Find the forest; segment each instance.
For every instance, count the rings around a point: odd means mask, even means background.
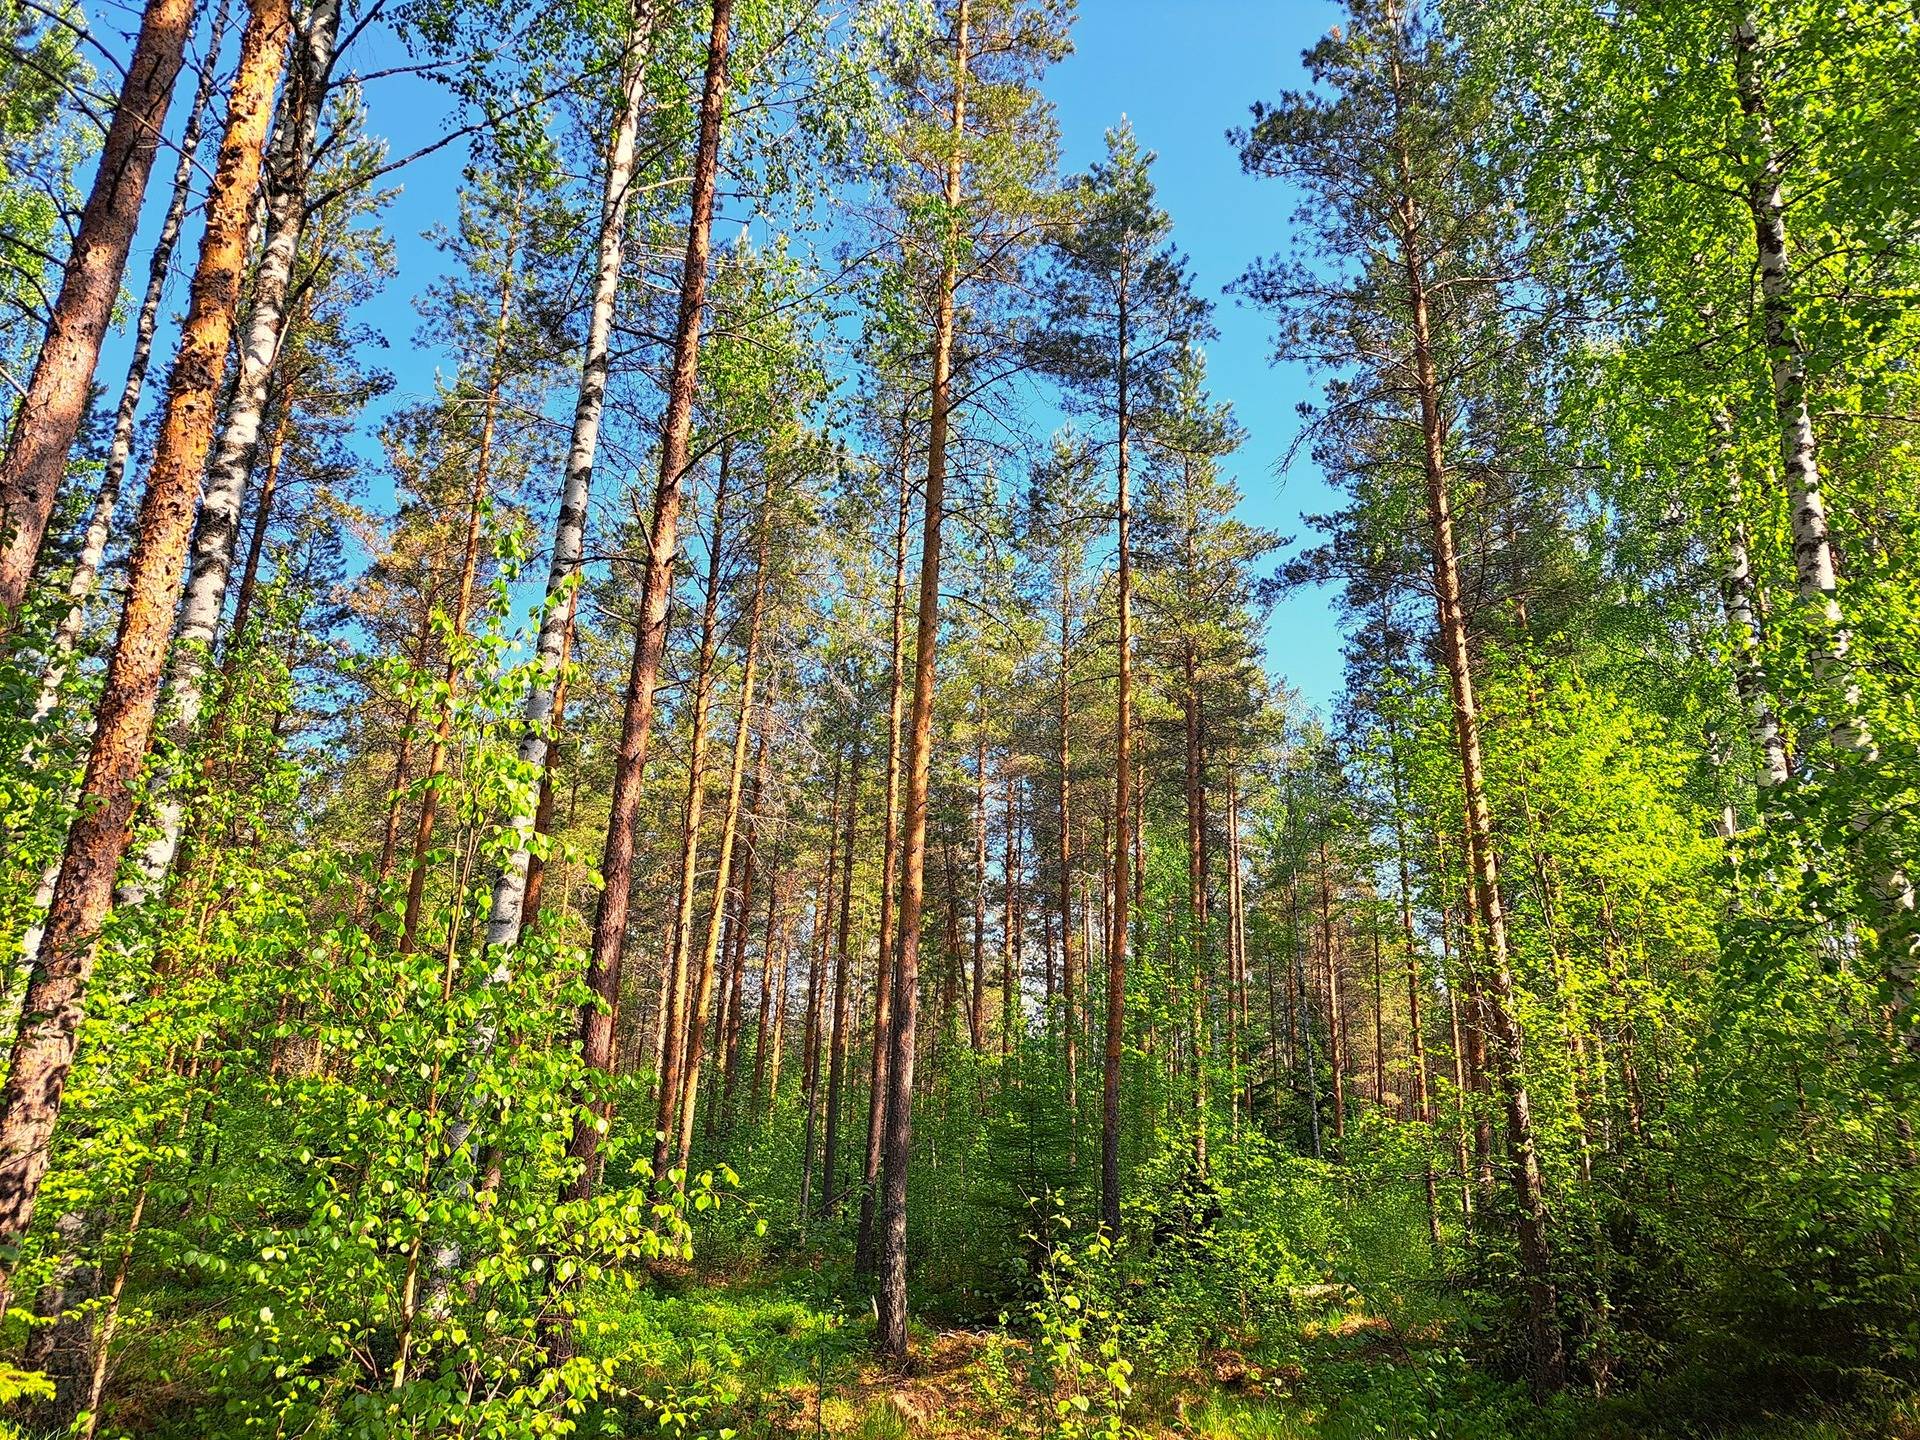
[[[0,1440],[114,1437],[1004,1437],[1008,1440],[1833,1440],[1920,1435],[1920,10],[1901,0],[1021,0],[0,0],[0,1044]]]

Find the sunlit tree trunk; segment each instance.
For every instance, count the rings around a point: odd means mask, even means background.
[[[332,62],[340,12],[340,0],[316,0],[295,29],[280,120],[265,162],[265,243],[253,273],[250,305],[238,350],[237,367],[224,425],[204,480],[185,593],[180,608],[167,687],[167,723],[174,743],[184,751],[196,732],[205,697],[206,678],[232,572],[246,487],[252,474],[273,371],[286,330],[288,297],[307,212],[307,191]],[[187,799],[187,776],[178,773],[156,780],[155,837],[142,849],[138,881],[129,881],[121,903],[135,903],[160,889],[179,849]]]
[[[228,10],[225,0],[217,0],[191,105],[179,145],[169,202],[150,260],[147,284],[133,332],[134,343],[115,416],[115,424],[105,466],[67,590],[67,608],[54,633],[35,708],[34,720],[43,720],[56,706],[71,656],[78,643],[111,536],[113,519],[133,450],[138,409],[150,363],[158,317],[191,190],[197,156],[216,71],[216,60],[226,29]],[[26,445],[22,418],[16,444]],[[50,898],[52,878],[46,886]]]
[[[873,1038],[870,1062],[868,1119],[855,1257],[855,1273],[869,1276],[874,1266],[874,1222],[885,1125],[895,943],[893,930],[899,847],[898,811],[901,774],[905,664],[905,604],[911,492],[909,432],[903,412],[897,489],[892,600],[890,611],[889,722],[883,825],[884,829]]]
[[[461,564],[450,631],[452,638],[441,677],[444,689],[436,698],[438,715],[429,747],[421,806],[416,823],[400,946],[402,954],[413,950],[418,927],[439,800],[439,790],[452,740],[461,669],[465,659],[462,649],[471,619],[482,528],[491,488],[493,448],[502,386],[505,380],[505,352],[514,293],[514,266],[519,238],[517,230],[510,236],[502,274],[492,353],[489,358],[473,472],[467,502]]]
[[[815,908],[815,925],[810,947],[811,952],[803,1059],[803,1083],[805,1102],[803,1137],[803,1164],[798,1211],[803,1225],[811,1213],[823,1041],[826,993],[829,984],[833,934],[835,883],[838,872],[838,849],[843,757],[836,752],[830,803],[827,816],[828,847]]]
[[[588,519],[590,486],[604,407],[614,313],[622,269],[628,208],[634,172],[636,136],[643,108],[657,0],[634,0],[622,62],[622,86],[606,162],[596,246],[597,262],[578,387],[536,651],[538,668],[523,710],[518,761],[529,777],[543,773],[552,739],[550,725],[572,611],[567,601],[579,581]],[[494,882],[486,934],[487,950],[497,952],[515,944],[522,928],[534,827],[534,812],[513,815],[516,844]],[[721,103],[711,65],[701,110],[702,141],[697,155],[689,251],[699,237],[698,292],[703,301],[705,278],[705,227],[698,223],[703,162],[706,170],[705,191],[710,212]],[[705,144],[710,110],[714,143]],[[683,273],[683,318],[687,308]]]
[[[1073,614],[1070,570],[1064,560],[1060,568],[1058,664],[1058,757],[1059,779],[1058,832],[1058,910],[1061,939],[1061,972],[1066,1103],[1069,1120],[1069,1164],[1077,1169],[1079,1130],[1078,1080],[1079,1028],[1079,960],[1072,910],[1073,848],[1072,844],[1071,719],[1071,629]]]
[[[665,1042],[659,1075],[651,1180],[656,1190],[665,1184],[679,1129],[681,1099],[688,1076],[691,968],[700,839],[704,809],[725,530],[730,451],[723,445],[715,501],[699,642],[692,679],[692,707],[687,789],[682,828],[676,930],[663,1022]],[[590,1065],[603,1063],[597,1053],[603,1031],[610,1042],[612,1028],[610,1010],[616,1004],[625,928],[624,917],[617,938],[610,937],[605,952],[606,975],[597,972],[602,949],[597,943],[588,981],[603,1003],[589,1003],[581,1013],[582,1052]],[[633,836],[630,819],[618,839],[609,831],[606,850],[620,852],[621,872],[630,889]],[[591,1155],[597,1147],[598,1134],[584,1134],[577,1124],[573,1143],[575,1156]],[[637,774],[630,785],[636,807],[640,783]],[[599,907],[603,916],[610,906],[605,893]],[[632,713],[634,692],[630,691],[628,713]]]
[[[677,1166],[684,1180],[690,1159],[700,1077],[738,824],[757,673],[771,527],[770,498],[764,504],[757,528],[754,582],[744,651],[739,710],[730,762],[727,799],[715,872],[712,904],[705,935],[696,1000],[690,1021],[679,1112]],[[718,589],[718,560],[721,538],[716,517],[712,584]],[[849,820],[849,854],[853,828]],[[854,782],[857,787],[857,750]]]
[[[109,326],[196,9],[195,0],[152,0],[146,5],[91,188],[72,241],[60,289],[0,467],[0,635],[4,635],[24,599],[65,472],[70,451],[87,411],[101,344]]]
[[[1331,864],[1328,843],[1323,837],[1318,848],[1321,953],[1322,971],[1327,996],[1325,1012],[1330,1062],[1333,1132],[1336,1139],[1344,1139],[1346,1110],[1345,1071],[1349,1057],[1344,1044],[1344,1021],[1338,977],[1332,910]]]
[[[828,1214],[836,1213],[841,1199],[837,1181],[840,1129],[840,1114],[851,1025],[849,944],[851,924],[852,892],[862,759],[862,738],[857,729],[852,741],[848,778],[841,881],[833,980],[833,1028],[830,1042],[824,1128],[822,1204]]]
[[[1764,339],[1771,363],[1773,396],[1800,598],[1813,623],[1813,671],[1825,693],[1829,741],[1838,755],[1870,763],[1879,757],[1879,747],[1866,718],[1850,654],[1851,640],[1837,596],[1838,575],[1823,492],[1817,441],[1808,405],[1808,356],[1797,327],[1788,260],[1782,180],[1784,166],[1768,111],[1766,82],[1760,72],[1760,37],[1751,17],[1742,16],[1733,33],[1736,89],[1748,126],[1748,202],[1756,239]],[[1920,935],[1914,886],[1897,858],[1868,856],[1869,884],[1879,912],[1880,938],[1899,1011],[1910,1018],[1920,966]],[[1858,843],[1868,849],[1879,820],[1863,806],[1849,821]],[[1909,1039],[1920,1047],[1920,1028]]]
[[[26,1233],[46,1168],[81,1022],[101,928],[110,908],[116,871],[129,845],[136,786],[151,743],[175,599],[184,568],[199,477],[211,445],[218,391],[245,265],[249,209],[260,178],[262,153],[289,30],[288,0],[251,0],[206,215],[200,255],[140,514],[125,606],[101,697],[78,810],[72,823],[0,1099],[0,1246],[17,1246]]]
[[[1532,1374],[1538,1390],[1558,1388],[1564,1378],[1565,1352],[1557,1315],[1545,1194],[1523,1064],[1521,1034],[1516,1020],[1506,925],[1481,752],[1478,717],[1461,598],[1445,452],[1446,428],[1429,326],[1425,263],[1420,251],[1421,220],[1409,194],[1400,207],[1400,242],[1413,349],[1413,377],[1418,396],[1440,643],[1448,678],[1466,814],[1468,871],[1484,934],[1487,960],[1480,987],[1491,1043],[1490,1058],[1506,1114],[1521,1264],[1527,1285]]]
[[[971,987],[968,1020],[970,1043],[977,1053],[985,1048],[985,944],[987,897],[987,831],[988,827],[986,766],[987,754],[984,696],[976,694],[976,717],[974,829],[973,914]]]
[[[1107,954],[1106,1007],[1103,1060],[1101,1222],[1117,1240],[1120,1226],[1120,1179],[1119,1170],[1121,1069],[1125,1022],[1125,984],[1129,943],[1130,865],[1134,840],[1132,713],[1132,575],[1129,407],[1129,317],[1124,281],[1120,292],[1116,330],[1118,392],[1116,450],[1117,577],[1116,706],[1114,777],[1113,878]]]
[[[906,783],[899,928],[893,984],[886,1125],[883,1146],[884,1202],[876,1335],[877,1349],[896,1366],[904,1366],[908,1353],[907,1266],[907,1193],[919,994],[919,947],[925,895],[925,866],[939,607],[939,585],[959,266],[958,253],[967,88],[970,71],[969,0],[957,0],[954,37],[953,94],[943,196],[950,216],[947,254],[939,277],[932,351],[933,362],[916,633],[914,685],[907,734]]]
[[[1193,968],[1190,1023],[1192,1053],[1193,1157],[1196,1168],[1204,1172],[1208,1157],[1207,1076],[1210,1016],[1205,787],[1202,754],[1200,699],[1197,674],[1197,654],[1190,638],[1182,647],[1182,705],[1184,732],[1189,900],[1190,962]]]

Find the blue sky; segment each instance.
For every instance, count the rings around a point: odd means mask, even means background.
[[[1271,365],[1268,317],[1221,294],[1254,258],[1286,249],[1293,197],[1283,185],[1244,176],[1225,132],[1245,122],[1250,103],[1301,83],[1300,53],[1333,23],[1337,12],[1327,0],[1080,0],[1073,55],[1050,73],[1045,86],[1057,107],[1068,169],[1081,169],[1102,152],[1104,131],[1127,115],[1143,145],[1158,153],[1155,180],[1202,293],[1216,300],[1220,338],[1210,350],[1210,382],[1217,397],[1232,401],[1249,440],[1231,466],[1246,496],[1245,519],[1288,536],[1304,535],[1303,514],[1327,509],[1332,499],[1311,462],[1303,456],[1284,474],[1279,465],[1299,430],[1296,408],[1312,384],[1297,367]],[[396,245],[400,274],[362,317],[386,335],[390,348],[380,359],[396,374],[397,389],[362,426],[361,451],[377,464],[372,435],[389,407],[431,395],[439,354],[418,344],[419,321],[410,304],[446,263],[421,232],[449,218],[465,150],[458,142],[389,179],[399,189],[383,223]],[[1289,598],[1274,612],[1267,636],[1269,668],[1315,706],[1329,707],[1340,684],[1340,637],[1325,593],[1307,590]],[[370,127],[400,156],[444,131],[445,103],[439,91],[417,81],[397,78],[369,86]],[[163,157],[149,191],[147,221],[129,264],[127,286],[136,292],[144,282],[146,256],[164,201],[171,157]],[[363,74],[406,63],[394,37],[375,30],[356,47],[350,63]],[[170,311],[185,307],[186,273],[199,239],[191,230],[184,238],[167,301]],[[126,336],[115,334],[104,355],[99,379],[112,387],[126,364]],[[97,20],[102,39],[114,47],[109,32],[131,23],[131,14],[110,3]],[[161,335],[148,392],[151,409],[173,341],[170,331]]]
[[[1104,131],[1126,114],[1143,145],[1158,153],[1155,182],[1202,291],[1216,300],[1220,338],[1209,351],[1209,380],[1217,396],[1231,401],[1250,439],[1233,466],[1246,497],[1245,519],[1290,536],[1304,536],[1303,514],[1329,510],[1333,498],[1309,459],[1302,455],[1284,475],[1278,467],[1300,428],[1296,406],[1311,393],[1311,379],[1296,366],[1270,366],[1271,327],[1266,316],[1220,294],[1256,257],[1285,250],[1294,198],[1285,186],[1244,176],[1225,132],[1246,122],[1249,104],[1304,84],[1299,55],[1336,20],[1336,7],[1321,0],[1081,0],[1073,55],[1050,75],[1046,87],[1056,103],[1069,166],[1080,169],[1102,152]],[[1340,637],[1325,593],[1304,591],[1282,602],[1267,632],[1269,668],[1317,706],[1329,707],[1341,684]]]

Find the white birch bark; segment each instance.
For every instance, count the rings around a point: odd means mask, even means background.
[[[533,778],[528,801],[510,818],[516,845],[494,881],[482,952],[491,961],[490,982],[508,980],[507,953],[520,937],[534,833],[535,799],[547,758],[554,701],[572,611],[565,598],[577,584],[582,565],[592,476],[604,404],[614,312],[623,260],[626,222],[634,174],[637,129],[645,105],[647,70],[657,0],[635,0],[624,65],[622,91],[604,177],[597,267],[577,399],[536,652],[537,668],[522,714],[524,729],[516,757],[523,773]],[[429,1313],[442,1313],[463,1253],[458,1239],[449,1235],[434,1246]],[[464,1106],[448,1127],[444,1175],[457,1188],[469,1183],[461,1170],[477,1116]],[[492,1019],[482,1017],[471,1040],[475,1062],[488,1056],[498,1036]]]
[[[150,362],[157,320],[191,189],[191,182],[229,9],[224,0],[215,9],[177,157],[169,204],[150,260],[148,282],[135,327],[133,349],[118,408],[107,462],[67,590],[67,608],[54,633],[32,716],[37,727],[56,709],[111,539],[113,519],[133,449],[138,408]],[[34,897],[34,914],[44,917],[52,899],[61,860],[56,855],[42,871]],[[45,928],[37,918],[22,936],[22,954],[29,965],[37,958]]]
[[[581,373],[537,649],[538,670],[525,702],[518,761],[525,774],[539,776],[546,763],[556,680],[569,616],[563,596],[577,583],[584,546],[591,481],[605,397],[614,310],[622,264],[638,124],[644,106],[647,63],[655,13],[655,0],[637,0],[633,13],[620,106],[607,162],[598,245],[598,263]],[[495,956],[518,940],[522,922],[534,826],[534,810],[529,804],[512,817],[516,846],[494,882],[485,939],[487,951]]]
[[[107,462],[67,591],[68,607],[53,636],[48,663],[37,698],[34,719],[37,724],[53,712],[79,638],[111,535],[113,518],[133,448],[137,413],[150,361],[157,320],[185,212],[216,64],[229,10],[223,1],[215,7],[193,99],[179,146],[169,205],[152,253],[147,286],[135,325],[133,350],[119,403]]]
[[[1841,758],[1871,764],[1879,759],[1879,748],[1861,708],[1861,692],[1849,658],[1850,638],[1837,596],[1837,575],[1819,465],[1817,440],[1807,402],[1808,367],[1805,346],[1797,331],[1788,263],[1782,161],[1768,109],[1765,85],[1759,71],[1759,33],[1750,16],[1743,16],[1733,31],[1736,89],[1748,126],[1748,203],[1755,232],[1765,344],[1769,355],[1782,466],[1788,490],[1793,556],[1800,597],[1814,618],[1813,671],[1827,701],[1828,741]],[[1911,1015],[1920,965],[1920,927],[1916,927],[1916,898],[1912,882],[1899,862],[1875,861],[1869,882],[1879,911],[1881,939],[1900,1012]],[[1878,822],[1870,807],[1860,806],[1849,821],[1857,840],[1864,841]]]
[[[1789,760],[1777,717],[1766,691],[1759,658],[1762,637],[1743,511],[1743,485],[1738,459],[1734,452],[1731,420],[1722,409],[1714,414],[1725,483],[1723,495],[1725,567],[1721,579],[1721,598],[1733,650],[1733,685],[1746,713],[1749,735],[1760,760],[1756,780],[1763,791],[1786,782],[1790,774]]]
[[[182,747],[191,739],[204,704],[206,677],[231,575],[242,508],[260,436],[272,371],[284,336],[288,294],[306,215],[306,190],[331,68],[340,14],[340,0],[314,0],[296,34],[282,119],[267,158],[265,247],[256,270],[251,305],[243,333],[228,416],[206,478],[172,658],[168,706],[173,742]],[[137,875],[122,886],[121,904],[137,904],[160,888],[178,850],[186,805],[185,778],[175,773],[157,784],[156,833],[140,853]]]

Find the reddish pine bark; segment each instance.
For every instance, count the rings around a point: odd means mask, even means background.
[[[140,515],[125,604],[99,707],[79,808],[72,824],[0,1101],[0,1246],[17,1245],[27,1229],[48,1162],[103,922],[109,913],[116,870],[129,844],[137,781],[152,739],[160,682],[190,535],[199,478],[211,445],[219,388],[246,259],[249,213],[260,178],[262,151],[289,30],[289,0],[251,0],[211,192],[201,250]]]
[[[85,417],[102,341],[111,318],[196,8],[193,0],[151,0],[147,7],[63,275],[62,285],[0,469],[0,634],[4,634],[25,596],[78,429]]]
[[[925,868],[947,447],[951,411],[958,263],[951,249],[940,278],[933,339],[933,367],[917,622],[914,684],[909,726],[902,881],[889,1060],[887,1121],[883,1147],[884,1213],[876,1335],[877,1348],[896,1366],[904,1366],[908,1357],[907,1266],[907,1189],[919,990],[920,933],[925,899]],[[962,202],[963,157],[970,37],[968,0],[958,0],[954,42],[954,88],[943,198],[950,214],[957,216]]]
[[[596,915],[587,978],[599,1004],[581,1026],[589,1064],[604,1068],[611,1052],[610,1010],[616,998],[630,906],[634,836],[654,709],[654,691],[666,637],[685,471],[688,467],[700,344],[707,293],[711,232],[727,86],[732,0],[714,0],[699,117],[692,189],[673,352],[662,431],[661,457],[642,598],[642,615],[629,677],[602,866],[604,886]],[[577,1126],[571,1149],[577,1158],[591,1157],[599,1140],[592,1126]],[[664,1146],[656,1155],[656,1175],[664,1170]],[[588,1184],[593,1167],[589,1159],[582,1177]]]

